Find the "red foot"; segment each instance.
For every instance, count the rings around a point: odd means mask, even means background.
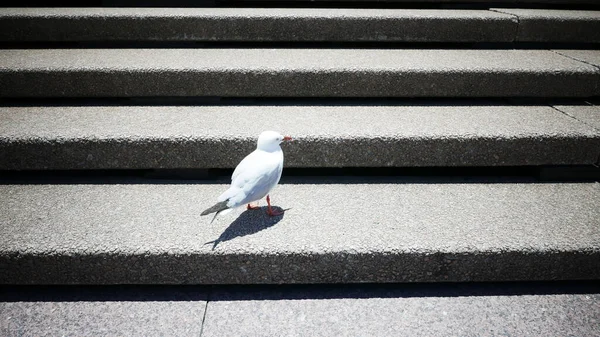
[[[247,210],[256,210],[261,208],[258,206],[251,206],[251,204],[247,204]]]
[[[284,214],[284,211],[278,212],[274,211],[271,206],[270,201],[270,197],[271,196],[267,195],[266,200],[268,205],[267,214],[270,216],[278,216]]]

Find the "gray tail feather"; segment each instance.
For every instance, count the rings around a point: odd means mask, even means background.
[[[227,202],[227,200],[218,203],[207,209],[201,213],[202,216],[207,215],[211,213],[216,212],[215,217],[220,212],[225,210],[229,208],[227,205],[228,200]]]

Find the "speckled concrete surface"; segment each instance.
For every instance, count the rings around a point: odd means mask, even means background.
[[[515,40],[521,42],[540,42],[595,43],[600,42],[600,12],[596,11],[568,10],[544,9],[504,8],[494,8],[493,11],[499,12],[513,15],[518,18],[518,32]]]
[[[600,51],[596,50],[572,50],[558,49],[553,52],[572,58],[576,60],[581,61],[594,66],[600,70]]]
[[[547,106],[460,106],[263,106],[141,107],[0,107],[0,168],[5,169],[200,168],[232,168],[255,147],[257,134],[268,128],[293,136],[294,141],[284,144],[285,167],[349,167],[457,166],[555,165],[595,163],[600,153],[600,131]],[[572,106],[571,111],[585,110],[585,106]]]
[[[512,42],[517,28],[517,20],[511,15],[484,10],[447,10],[306,8],[6,8],[0,14],[0,40],[7,41],[203,41],[363,41],[448,42]]]
[[[227,186],[210,184],[40,185],[0,185],[0,262],[6,269],[0,276],[1,284],[112,284],[116,283],[203,284],[385,282],[600,279],[600,183],[525,184],[507,183],[475,184],[433,184],[379,183],[375,180],[368,184],[327,183],[308,180],[301,184],[282,184],[271,193],[273,204],[287,210],[283,216],[270,218],[263,211],[236,211],[210,224],[210,217],[200,217],[200,212],[212,204]]]
[[[576,119],[596,129],[596,130],[600,130],[600,107],[591,105],[585,106],[574,106],[556,105],[555,108]]]
[[[361,285],[308,285],[234,286],[160,286],[56,287],[50,286],[0,287],[0,335],[5,336],[198,336],[202,328],[202,336],[385,336],[396,335],[421,336],[597,336],[600,331],[600,286],[587,282],[511,282],[507,283],[460,283]],[[202,317],[206,298],[210,299],[206,307],[206,315]]]
[[[116,97],[161,96],[286,97],[587,97],[600,95],[600,72],[596,67],[547,50],[479,50],[457,49],[446,50],[392,49],[189,49],[56,49],[0,50],[0,97]],[[584,51],[592,55],[600,55],[600,51]]]
[[[465,42],[582,42],[591,43],[600,41],[600,17],[596,11],[499,8],[488,10],[373,9],[281,8],[107,8],[6,8],[0,14],[0,40],[9,41],[250,41],[344,41]]]
[[[203,330],[203,336],[233,336],[240,335],[263,336],[471,336],[561,336],[600,336],[600,294],[559,294],[552,295],[425,297],[369,298],[275,300],[242,300],[210,302]]]
[[[193,294],[186,290],[174,289],[142,289],[138,287],[124,290],[120,288],[111,288],[102,290],[74,288],[58,290],[46,287],[32,296],[30,290],[17,290],[0,288],[0,292],[9,291],[13,293],[6,295],[0,295],[0,334],[4,337],[33,336],[200,336],[206,303],[204,294]],[[6,301],[7,296],[12,298]]]

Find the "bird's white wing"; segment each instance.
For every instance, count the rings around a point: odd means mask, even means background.
[[[271,189],[276,185],[280,178],[283,164],[283,157],[281,153],[267,153],[263,151],[255,151],[242,160],[232,175],[232,180],[231,187],[219,197],[219,201],[229,200],[228,206],[234,207],[261,199],[268,194]]]
[[[255,162],[259,160],[260,154],[260,153],[257,149],[249,154],[238,164],[233,173],[231,177],[231,181],[233,182],[240,173],[241,172],[246,171],[248,167],[254,165]]]
[[[252,166],[253,164],[259,158],[253,158],[258,156],[257,149],[249,154],[244,158],[242,160],[236,167],[231,177],[231,184],[230,188],[221,194],[217,199],[217,201],[221,202],[229,199],[236,194],[240,192],[238,187],[233,183],[239,175],[240,173],[248,170],[248,167]]]

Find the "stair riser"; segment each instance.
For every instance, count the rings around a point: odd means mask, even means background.
[[[63,42],[70,41],[244,41],[255,42],[278,41],[327,41],[426,42],[513,42],[517,29],[517,21],[514,16],[490,11],[406,10],[332,9],[245,9],[241,8],[173,9],[150,9],[104,8],[100,9],[9,9],[0,14],[0,41],[32,41],[36,42],[49,41]]]
[[[59,70],[22,73],[6,71],[0,73],[0,97],[26,98],[31,97],[142,97],[165,96],[186,97],[203,96],[238,97],[459,97],[562,97],[585,98],[599,95],[600,73],[574,73],[557,71],[553,73],[505,72],[496,73],[467,70],[463,72],[425,71],[345,71],[341,70],[323,71],[313,71],[301,69],[291,69],[279,72],[268,72],[248,70],[198,71],[183,71],[165,69],[156,71],[72,71],[64,72]]]
[[[600,252],[499,252],[495,253],[475,252],[460,254],[429,254],[405,252],[343,253],[315,254],[248,254],[220,256],[216,254],[173,254],[166,251],[160,254],[140,252],[136,255],[100,254],[91,256],[72,254],[50,256],[10,253],[1,255],[1,263],[5,268],[0,280],[0,284],[242,284],[349,283],[432,282],[569,280],[587,280],[600,279]]]
[[[201,9],[153,8],[102,8],[84,9],[78,8],[42,9],[21,8],[17,9],[5,9],[0,15],[0,42],[136,42],[145,41],[157,43],[170,41],[203,42],[324,42],[439,42],[454,43],[477,42],[542,42],[595,43],[600,42],[600,13],[593,11],[527,9],[457,10],[364,9],[260,8],[205,8]]]
[[[152,96],[297,97],[587,97],[600,95],[600,69],[592,64],[600,64],[600,53],[596,51],[573,52],[540,50],[410,50],[317,49],[51,49],[47,50],[0,50],[0,97],[129,97]]]
[[[533,165],[578,165],[595,164],[599,157],[600,137],[562,138],[546,138],[542,136],[534,139],[444,138],[433,139],[411,138],[381,139],[297,139],[294,143],[284,144],[285,166],[311,168],[326,167],[406,167],[429,166],[510,166]],[[53,170],[76,169],[162,169],[185,168],[234,168],[244,156],[255,148],[255,140],[241,139],[175,139],[99,140],[46,141],[34,139],[30,141],[0,142],[0,170]]]

